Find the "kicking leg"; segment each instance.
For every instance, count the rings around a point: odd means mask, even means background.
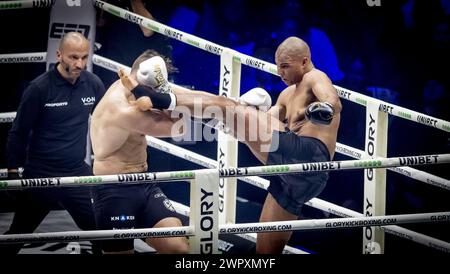
[[[177,97],[177,106],[174,110],[184,113],[189,112],[190,116],[206,118],[214,118],[223,122],[226,127],[230,130],[230,134],[248,146],[252,152],[262,163],[266,164],[268,153],[270,148],[274,149],[272,134],[273,130],[280,131],[284,131],[284,125],[279,120],[266,112],[260,111],[250,106],[244,106],[233,100],[223,97],[200,91],[191,91],[187,89],[177,87],[173,89]]]
[[[259,233],[257,234],[256,253],[261,254],[281,254],[285,246],[291,237],[292,231],[286,231],[284,232],[277,232]],[[270,193],[269,193],[266,198],[260,218],[260,222],[286,221],[291,220],[296,220],[297,216],[290,213],[281,207],[276,201]]]
[[[146,241],[149,245],[156,249],[158,253],[163,254],[184,254],[188,253],[188,245],[186,237],[167,237],[165,238],[147,238]],[[175,227],[182,226],[181,221],[177,218],[171,217],[163,219],[156,224],[153,228],[164,227]]]

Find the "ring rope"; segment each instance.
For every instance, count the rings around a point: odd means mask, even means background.
[[[334,161],[281,165],[274,165],[233,168],[219,168],[219,178],[224,178],[250,176],[268,176],[293,173],[314,172],[323,172],[343,170],[374,168],[380,168],[415,165],[430,165],[435,164],[450,163],[450,154],[438,154],[434,155],[428,155],[397,157],[381,159],[359,160]],[[85,185],[115,183],[148,183],[187,180],[195,179],[195,170],[186,170],[184,171],[154,172],[146,173],[139,173],[121,174],[97,176],[79,176],[63,177],[41,178],[14,180],[8,180],[0,181],[0,188],[5,189],[44,187],[53,187],[73,185]]]
[[[370,97],[369,96],[369,98],[370,98]]]
[[[185,149],[163,141],[153,137],[147,136],[148,145],[155,148],[176,156],[183,158],[204,166],[211,167],[215,167],[218,163],[213,160]],[[427,246],[435,248],[439,250],[445,250],[445,242],[401,227],[395,226],[391,226],[387,227],[381,227],[387,232]],[[362,214],[316,198],[311,199],[306,205],[311,206],[317,209],[343,217],[358,217],[363,216]],[[251,178],[253,179],[249,181],[246,181],[261,188],[267,189],[269,181],[259,177],[245,177],[240,179]],[[183,204],[183,209],[176,209],[182,214],[188,216],[189,214],[189,208]],[[255,236],[249,235],[249,239],[254,240]],[[349,155],[354,157],[354,154]],[[256,183],[252,180],[255,179]]]
[[[0,64],[19,63],[41,63],[46,62],[47,54],[47,52],[33,52],[31,53],[16,53],[0,54]]]
[[[131,68],[127,66],[107,58],[94,54],[92,60],[93,64],[97,65],[105,69],[109,70],[113,72],[118,72],[120,68],[121,69],[124,69],[128,74],[131,70]]]
[[[14,120],[16,116],[16,112],[7,112],[5,113],[0,113],[0,123],[12,123]]]
[[[94,5],[99,8],[107,12],[126,20],[144,27],[148,29],[161,34],[170,38],[175,39],[190,45],[217,55],[221,55],[226,48],[222,46],[209,41],[187,33],[142,16],[132,12],[102,1],[94,0]],[[238,61],[249,66],[265,71],[278,76],[276,66],[268,62],[243,54],[231,49],[226,49],[231,51],[233,56],[233,60]]]
[[[416,242],[421,244],[441,250],[446,250],[442,245],[442,241],[419,233],[396,226],[390,226],[390,228],[381,227],[387,232]],[[407,167],[402,168],[390,168],[393,170],[406,176],[420,180],[438,186],[445,186],[446,180],[430,174]],[[336,151],[355,158],[360,158],[363,153],[365,152],[337,143]],[[114,61],[98,56],[98,59],[93,61],[109,70],[116,71],[121,67],[128,69],[129,68],[120,64],[112,66],[110,65]],[[257,177],[253,177],[262,181],[257,183],[248,182],[259,187],[266,189],[268,184],[267,180]],[[25,58],[19,59],[8,59],[5,61],[16,61],[29,62],[30,60]],[[320,201],[320,199],[314,198],[309,205],[319,209],[322,209],[312,202],[315,200]],[[339,206],[335,205],[334,209],[328,208],[328,212],[333,213]],[[37,54],[43,56],[42,60],[46,57],[46,53]],[[14,118],[5,119],[5,122],[10,121]],[[425,178],[428,176],[436,177],[433,179]],[[420,173],[425,176],[418,177],[413,175],[420,175]],[[340,152],[339,148],[340,145],[344,147]],[[6,177],[6,172],[0,174]],[[339,216],[345,216],[347,215],[337,214]],[[352,148],[355,151],[351,151]],[[14,112],[10,114],[15,114]]]
[[[187,206],[178,202],[171,200],[170,200],[176,212],[185,216],[189,217],[190,215],[190,208]],[[309,253],[299,249],[286,245],[285,246],[283,252],[283,254],[309,254]],[[256,233],[244,233],[240,234],[235,234],[239,237],[252,242],[256,244]],[[220,238],[218,242],[223,241],[227,242],[227,240],[221,240]],[[220,242],[219,245],[220,247]]]
[[[429,247],[442,251],[449,252],[448,243],[439,239],[435,238],[395,225],[389,225],[379,227],[386,232],[394,235],[423,245]],[[322,200],[318,198],[314,198],[304,204],[314,208],[342,217],[363,217],[365,214],[340,206],[336,205],[327,201]]]
[[[217,162],[211,159],[190,151],[171,144],[150,136],[147,136],[147,144],[150,146],[173,155],[209,168],[217,168]],[[408,167],[391,167],[390,170],[411,178],[439,187],[449,190],[450,188],[450,182],[443,178],[415,169]],[[361,150],[337,142],[335,151],[342,154],[358,159],[361,159],[365,152]],[[242,178],[241,180],[261,188],[268,189],[269,181],[255,176]],[[12,122],[16,114],[15,112],[10,112],[6,113],[0,113],[0,122]],[[7,173],[6,169],[0,169],[0,178],[4,178],[7,177]]]
[[[147,136],[148,145],[155,148],[196,163],[208,167],[217,167],[217,162],[213,160],[180,147],[171,144],[150,136]],[[443,241],[397,226],[390,226],[389,228],[386,227],[382,227],[386,232],[408,239],[421,244],[441,250],[446,250],[443,244]],[[306,204],[313,207],[342,217],[359,216],[364,216],[361,214],[316,198],[315,198],[306,203]],[[338,144],[336,151],[358,159],[365,152],[340,144]],[[264,189],[267,189],[269,182],[268,180],[258,177],[242,177],[243,181]],[[427,173],[407,167],[398,169],[410,169],[414,171],[427,174]],[[407,176],[409,173],[398,172]],[[6,170],[4,170],[4,178],[7,175]],[[339,146],[340,145],[344,148],[339,151]],[[436,176],[439,180],[444,180]],[[252,235],[248,236],[251,240]],[[322,205],[326,203],[326,207]]]
[[[161,140],[150,136],[146,136],[147,140],[147,144],[151,147],[206,167],[216,167],[218,162],[204,156]],[[380,227],[387,232],[423,245],[437,249],[442,251],[446,249],[444,241],[394,225],[390,225],[389,227]],[[343,217],[361,217],[365,215],[360,213],[322,200],[317,198],[314,198],[305,204],[314,208]],[[241,177],[239,179],[263,189],[267,189],[270,181],[259,177],[253,176],[251,177]],[[427,173],[407,167],[403,168],[413,170],[412,174],[416,173],[420,174],[421,173],[427,174]],[[445,182],[446,180],[430,174],[429,175]],[[342,145],[347,151],[353,148],[343,145]],[[249,238],[254,240],[256,236],[249,235]],[[185,206],[182,210],[190,209]],[[356,153],[363,154],[363,152],[356,151]],[[399,173],[406,175],[402,172]]]
[[[130,22],[135,23],[173,39],[175,39],[190,45],[204,50],[217,55],[220,55],[227,48],[190,34],[181,31],[129,11],[99,0],[94,0],[94,5],[101,9]],[[368,102],[372,102],[376,104],[380,104],[380,110],[387,112],[389,114],[409,120],[450,132],[450,122],[413,111],[389,103],[334,85],[340,97],[362,105],[367,106]],[[227,49],[233,57],[233,60],[252,67],[278,76],[276,65],[267,62],[238,52],[234,50]]]
[[[56,0],[22,0],[18,1],[4,1],[0,2],[0,10],[20,9],[27,8],[43,8],[50,7],[54,4]]]
[[[447,180],[431,174],[422,171],[407,167],[400,168],[390,168],[391,170],[404,175],[432,185],[446,189],[450,189],[450,185]],[[129,72],[130,68],[117,62],[111,60],[94,54],[93,63],[109,70],[117,72],[121,67]],[[357,159],[361,159],[365,152],[361,150],[337,143],[336,150],[338,152]],[[17,58],[16,54],[12,54],[0,55],[0,60],[21,60],[19,61],[28,60],[31,58],[39,58],[42,56],[46,57],[46,53],[25,53],[17,55],[24,58]],[[243,180],[249,183],[266,189],[269,183],[268,180],[253,178],[251,183],[249,180]],[[12,122],[15,116],[15,112],[11,112],[7,113],[0,113],[0,122]],[[7,175],[4,170],[0,170],[0,178]],[[214,163],[210,162],[207,167],[213,167]],[[202,164],[200,165],[207,166]]]
[[[194,236],[194,231],[193,227],[187,226],[182,226],[180,227],[166,227],[156,228],[134,229],[97,230],[72,231],[54,232],[19,234],[12,234],[0,235],[0,244],[10,243],[53,242],[67,242],[76,241],[93,240],[124,239],[149,238],[157,237]]]
[[[0,54],[0,63],[2,64],[17,63],[41,63],[46,62],[47,54],[46,52],[36,52],[32,53],[18,53]]]
[[[427,223],[446,222],[450,221],[450,212],[438,212],[434,213],[408,214],[365,217],[347,218],[335,218],[304,220],[282,221],[273,222],[219,225],[219,234],[235,234],[251,232],[257,233],[321,229],[352,228],[368,226],[375,226],[414,223]],[[91,240],[124,239],[129,239],[155,237],[194,236],[194,228],[190,226],[183,226],[181,227],[172,227],[141,229],[107,230],[73,231],[23,234],[18,234],[0,235],[0,243],[46,242],[59,242]],[[450,244],[447,243],[448,247],[450,251]]]
[[[392,167],[387,169],[403,175],[434,186],[445,189],[450,190],[450,184],[449,180],[440,177],[426,172],[409,167]],[[336,143],[336,147],[335,151],[341,154],[349,156],[358,159],[362,159],[365,152],[356,148],[351,147],[340,143]]]
[[[152,147],[170,154],[209,168],[218,168],[218,163],[216,161],[188,150],[150,136],[146,136],[148,145]],[[423,171],[408,167],[391,167],[390,170],[425,183],[449,190],[450,190],[450,182],[445,179],[428,173]],[[336,152],[358,159],[361,159],[366,152],[340,143],[336,143]],[[258,187],[265,189],[267,189],[269,182],[268,180],[255,176],[243,177],[239,180],[241,180]],[[12,122],[16,114],[15,112],[10,112],[6,113],[0,113],[0,122]],[[0,178],[7,178],[7,169],[0,169]]]
[[[408,109],[382,101],[335,85],[338,95],[342,98],[367,107],[368,102],[372,102],[380,105],[380,110],[392,115],[398,117],[422,124],[446,131],[446,132],[450,132],[450,122],[434,117]],[[46,56],[46,52],[41,52],[37,53],[28,53],[6,54],[0,54],[0,63],[20,63],[41,62],[45,62]],[[94,54],[92,59],[93,63],[111,71],[116,72],[121,68],[125,69],[128,72],[130,68],[117,62],[111,60],[107,58]],[[249,56],[247,57],[258,60]],[[268,64],[273,66],[277,67],[272,64]]]
[[[186,149],[169,143],[154,137],[150,136],[146,136],[148,146],[154,148],[172,155],[186,160],[208,168],[216,169],[220,166],[217,161],[204,156]],[[242,177],[238,178],[238,179],[255,186],[267,190],[270,183],[270,181],[257,176],[249,176],[247,177]]]
[[[379,105],[379,110],[387,113],[388,114],[408,120],[428,126],[433,127],[450,133],[450,122],[424,114],[402,107],[367,96],[344,88],[334,85],[337,90],[339,97],[343,98],[355,103],[365,106],[367,106],[370,102]]]

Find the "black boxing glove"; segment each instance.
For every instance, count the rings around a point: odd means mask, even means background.
[[[306,108],[305,113],[306,116],[312,123],[317,124],[324,125],[328,125],[331,123],[334,113],[333,107],[330,103],[326,102],[313,102]]]
[[[172,110],[175,108],[176,104],[176,96],[172,93],[162,93],[156,92],[153,88],[139,84],[140,85],[138,85],[130,91],[136,98],[137,99],[143,96],[148,96],[152,102],[153,108],[158,109],[165,109]]]

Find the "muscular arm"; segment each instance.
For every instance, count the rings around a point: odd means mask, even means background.
[[[135,79],[128,74],[121,68],[118,72],[118,76],[120,77],[122,85],[129,90],[138,98],[135,103],[138,108],[143,111],[150,110],[155,107],[150,97],[153,95],[160,95],[165,96],[165,94],[158,93],[139,84],[136,79]],[[168,83],[170,87],[171,93],[178,97],[196,97],[206,99],[210,99],[218,96],[217,95],[202,91],[195,90],[191,90],[177,85],[172,83]],[[140,90],[136,89],[140,87]]]
[[[181,130],[183,125],[183,121],[181,121],[180,117],[176,117],[172,118],[170,112],[154,109],[143,111],[134,105],[131,105],[122,109],[118,112],[116,120],[120,126],[128,130],[156,137],[171,137],[178,136],[182,133]]]
[[[172,88],[173,93],[178,96],[179,95],[185,94],[194,96],[198,95],[199,96],[213,97],[218,95],[210,93],[204,91],[194,90],[192,90],[170,83],[170,85]]]
[[[283,90],[278,97],[276,104],[271,107],[268,112],[269,114],[283,122],[286,118],[286,98],[289,91],[295,87],[291,86]]]
[[[315,72],[310,75],[308,75],[308,79],[303,79],[308,81],[311,87],[313,93],[317,99],[321,102],[328,102],[333,106],[334,114],[340,113],[342,109],[341,103],[336,91],[331,81],[324,73],[320,72]]]

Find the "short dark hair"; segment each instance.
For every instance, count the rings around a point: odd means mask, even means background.
[[[174,65],[173,67],[172,61],[171,59],[165,56],[160,54],[156,51],[152,49],[148,49],[138,56],[134,62],[131,69],[131,73],[136,73],[141,63],[150,58],[156,56],[160,56],[165,62],[168,73],[171,73],[178,72],[178,70]]]

